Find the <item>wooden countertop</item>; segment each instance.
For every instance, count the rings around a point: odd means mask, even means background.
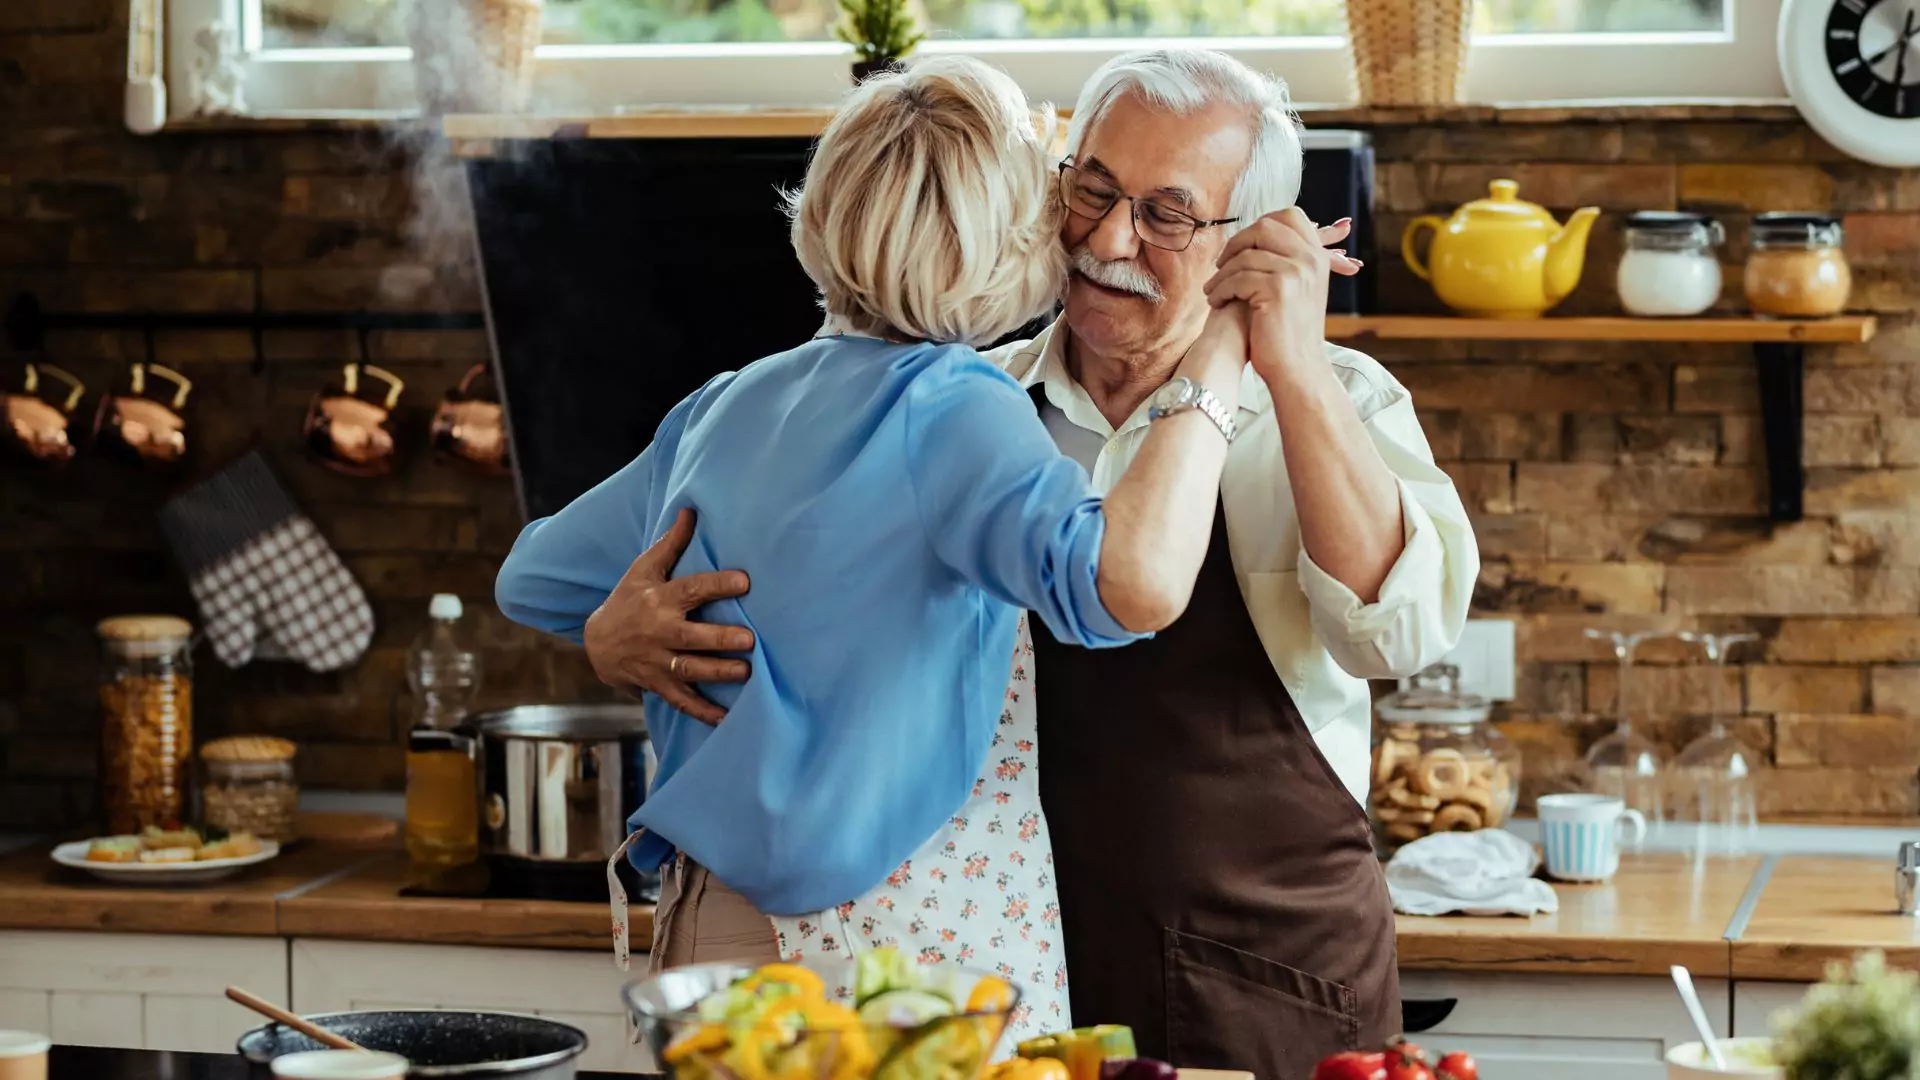
[[[610,949],[610,911],[605,903],[401,896],[398,891],[409,882],[405,855],[396,851],[337,880],[279,902],[279,931],[283,936],[441,944],[597,950]],[[630,909],[630,940],[637,950],[644,950],[652,939],[652,906],[636,905]]]
[[[1845,960],[1864,949],[1884,949],[1891,967],[1920,968],[1920,918],[1896,913],[1893,859],[1786,857],[1777,861],[1749,921],[1731,948],[1731,966],[1734,978],[1810,981],[1822,978],[1826,963]]]
[[[1802,981],[1819,979],[1827,962],[1878,947],[1899,967],[1920,967],[1920,919],[1894,914],[1891,859],[1783,857],[1715,861],[1698,870],[1680,855],[1626,856],[1614,881],[1601,885],[1555,884],[1561,910],[1537,917],[1397,917],[1400,964],[1409,970],[1660,975],[1673,963],[1684,963],[1701,977]],[[0,858],[0,930],[54,930],[268,936],[581,950],[608,949],[608,910],[600,903],[401,896],[410,876],[403,852],[307,843],[223,881],[177,888],[116,886],[51,864],[45,842]],[[635,905],[631,940],[640,949],[651,939],[653,909]]]
[[[400,851],[308,843],[226,879],[199,885],[167,887],[115,885],[51,863],[50,844],[41,843],[0,858],[0,930],[59,930],[333,938],[358,940],[596,950],[609,948],[609,914],[605,904],[402,896],[399,890],[408,883],[406,858]],[[643,950],[652,935],[652,906],[636,905],[631,912],[633,942]]]
[[[1727,929],[1761,860],[1757,857],[1716,862],[1695,871],[1683,857],[1668,855],[1625,856],[1618,874],[1611,883],[1588,885],[1553,883],[1561,905],[1557,913],[1532,917],[1396,916],[1400,963],[1406,969],[1559,973],[1666,974],[1669,966],[1680,962],[1703,976],[1719,976],[1728,966]]]
[[[37,929],[264,936],[278,935],[278,897],[371,857],[368,851],[308,844],[295,847],[279,857],[241,870],[229,878],[192,886],[170,887],[115,885],[53,863],[49,857],[52,844],[39,843],[0,858],[0,929]]]

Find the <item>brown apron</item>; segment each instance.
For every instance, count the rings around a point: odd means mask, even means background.
[[[1187,612],[1153,639],[1113,650],[1083,650],[1035,633],[1042,802],[1052,830],[1075,1024],[1118,1023],[1133,1027],[1140,1054],[1185,1067],[1245,1069],[1263,1080],[1305,1080],[1322,1056],[1378,1044],[1402,1027],[1392,909],[1363,812],[1318,749],[1258,638],[1231,566],[1223,512],[1217,509],[1212,540]]]

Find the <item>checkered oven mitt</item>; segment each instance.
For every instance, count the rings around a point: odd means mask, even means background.
[[[256,657],[296,659],[315,672],[336,670],[355,664],[368,647],[373,633],[373,617],[366,596],[336,554],[283,489],[257,451],[162,506],[159,517],[162,531],[185,571],[216,655],[229,667],[240,667]]]

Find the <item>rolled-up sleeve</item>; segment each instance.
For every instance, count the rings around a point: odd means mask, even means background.
[[[935,551],[947,566],[999,599],[1028,608],[1040,616],[1060,640],[1086,647],[1118,646],[1150,635],[1129,632],[1106,609],[1097,588],[1098,562],[1105,524],[1101,499],[1090,491],[1085,471],[1059,453],[1029,401],[1011,378],[970,351],[954,355],[916,379],[906,393],[906,460],[919,513]]]
[[[1299,585],[1306,595],[1315,629],[1340,667],[1355,677],[1375,679],[1406,677],[1443,658],[1458,644],[1469,610],[1479,569],[1477,546],[1465,508],[1451,479],[1436,465],[1406,390],[1396,386],[1391,401],[1365,417],[1364,424],[1386,464],[1397,478],[1405,545],[1373,603],[1364,602],[1354,591],[1319,567],[1302,547],[1297,562]]]

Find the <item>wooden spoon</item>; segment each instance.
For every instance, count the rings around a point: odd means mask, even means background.
[[[320,1027],[267,1001],[238,988],[230,986],[225,989],[225,996],[233,1002],[280,1023],[318,1042],[336,1049],[360,1051],[364,1052],[365,1048],[343,1037]]]

